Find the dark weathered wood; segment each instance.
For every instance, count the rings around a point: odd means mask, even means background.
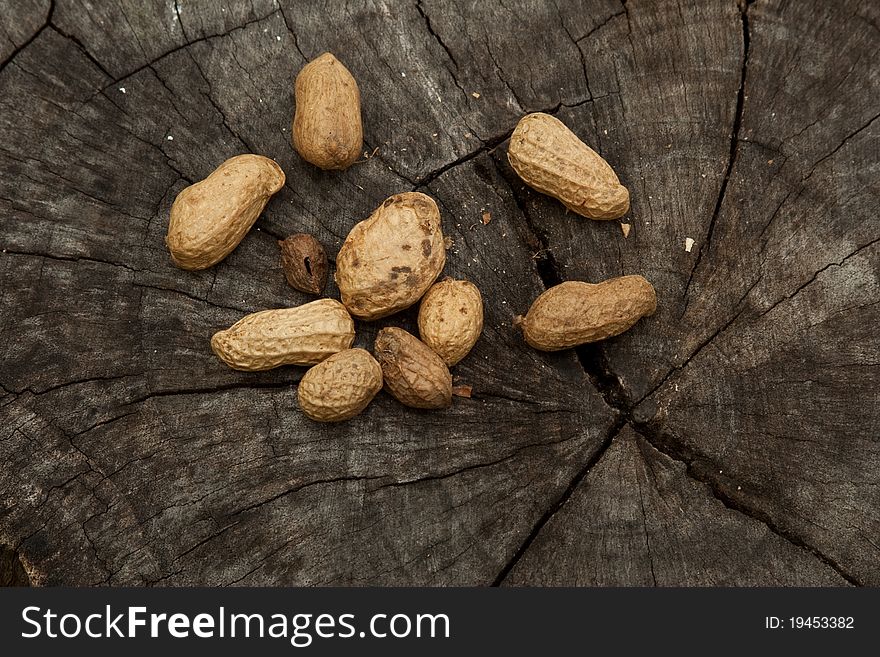
[[[80,2],[0,2],[0,285],[0,576],[41,584],[831,584],[880,582],[878,363],[878,144],[880,17],[873,3],[691,2],[351,2],[343,4],[251,2],[101,3],[89,13]],[[391,193],[418,188],[438,199],[451,246],[446,272],[478,283],[486,304],[485,335],[453,373],[474,392],[444,412],[405,409],[384,393],[356,420],[329,428],[307,421],[296,408],[297,367],[250,375],[225,368],[209,351],[209,335],[253,310],[299,304],[311,298],[286,286],[275,240],[294,232],[314,232],[333,257],[351,227]],[[181,189],[240,151],[271,155],[284,167],[288,181],[249,235],[223,263],[203,273],[173,267],[163,243],[170,203]],[[618,222],[589,222],[522,186],[506,163],[506,138],[524,111],[554,112],[613,164],[632,193],[631,234],[625,240]],[[644,273],[659,290],[659,313],[601,346],[543,355],[525,346],[512,322],[546,285],[561,279],[599,280],[622,273]],[[289,143],[294,74],[307,60],[329,49],[347,64],[361,86],[368,157],[342,174],[321,172],[301,161]],[[413,310],[384,322],[358,325],[358,344],[367,347],[384,323],[414,328]]]
[[[30,586],[30,581],[26,572],[18,556],[14,551],[7,548],[0,548],[0,586],[8,587],[11,586]]]
[[[45,25],[50,11],[50,0],[24,0],[15,3],[7,2],[0,4],[0,62],[4,65],[9,61],[34,38]]]
[[[715,586],[798,585],[825,586],[846,585],[846,580],[807,551],[788,542],[760,522],[728,508],[712,496],[711,489],[687,476],[686,467],[656,450],[629,425],[623,429],[562,510],[555,515],[505,582],[514,585],[538,585]]]

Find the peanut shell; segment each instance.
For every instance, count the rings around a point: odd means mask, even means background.
[[[406,192],[389,197],[365,220],[355,225],[345,240],[337,257],[335,277],[343,303],[353,315],[362,319],[373,320],[387,316],[411,306],[419,300],[438,277],[445,263],[445,249],[439,210],[434,200],[425,194],[414,192]]]
[[[536,190],[560,200],[566,207],[578,214],[592,219],[605,220],[620,218],[629,211],[629,191],[619,183],[617,175],[604,159],[584,143],[558,119],[545,113],[531,113],[520,119],[511,137],[508,154],[510,164],[523,181]]]
[[[350,348],[355,336],[353,320],[342,304],[332,299],[321,299],[296,307],[261,311],[246,316],[228,329],[215,333],[211,340],[211,348],[219,358],[234,369],[249,371],[265,370],[284,365],[313,365],[340,351]]]
[[[307,161],[325,170],[338,170],[348,168],[359,156],[363,146],[360,95],[357,83],[346,67],[330,53],[324,53],[306,65],[297,76],[295,83],[295,113],[292,126],[293,145],[299,154]]]
[[[567,281],[548,289],[535,300],[522,322],[521,326],[526,342],[534,348],[545,351],[554,351],[601,340],[623,333],[643,317],[653,314],[656,308],[656,295],[653,286],[642,276],[630,275],[610,279],[597,284],[575,281]]]
[[[481,295],[477,287],[469,281],[447,278],[431,287],[422,299],[418,316],[418,325],[421,339],[443,359],[447,366],[451,367],[463,359],[470,351],[480,336],[483,326],[483,305]]]
[[[318,240],[309,234],[298,233],[278,242],[281,250],[282,268],[288,283],[296,289],[307,293],[319,295],[326,285],[328,274],[328,261],[323,247]]]
[[[338,352],[308,370],[298,386],[298,397],[300,408],[309,418],[321,422],[338,422],[347,420],[357,415],[365,409],[382,387],[383,383],[382,370],[377,362],[370,353],[362,349],[356,348]]]
[[[179,193],[172,206],[166,240],[172,259],[177,266],[189,270],[201,270],[212,266],[227,256],[240,242],[258,218],[271,196],[281,189],[285,182],[285,176],[279,165],[269,158],[251,154],[244,154],[226,160],[205,179],[187,187]]]
[[[409,333],[396,327],[386,327],[381,330],[376,338],[374,351],[376,358],[382,369],[385,387],[394,397],[407,406],[425,409],[438,409],[450,406],[452,398],[452,377],[447,367],[440,357],[429,347]]]

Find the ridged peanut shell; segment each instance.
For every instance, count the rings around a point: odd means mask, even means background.
[[[346,67],[330,53],[324,53],[307,64],[299,73],[295,82],[295,113],[292,126],[293,145],[299,154],[307,161],[325,170],[338,170],[348,168],[360,155],[363,147],[360,95],[357,83]]]
[[[390,196],[369,218],[355,225],[348,235],[337,256],[335,277],[343,303],[354,316],[367,320],[375,320],[392,314],[415,304],[434,282],[441,272],[445,263],[445,249],[439,209],[432,197],[416,192],[408,192]]]
[[[348,420],[362,412],[381,389],[383,384],[382,371],[378,363],[368,351],[357,348],[338,352],[308,370],[298,385],[298,397],[300,408],[309,418],[321,422],[338,422]]]
[[[536,299],[523,320],[521,325],[526,342],[536,349],[547,351],[555,351],[605,339],[622,333],[635,324],[640,318],[653,314],[656,308],[656,295],[653,287],[643,276],[629,275],[606,280],[597,284],[575,281],[567,281],[548,289]]]
[[[418,316],[418,324],[421,340],[437,353],[449,367],[455,365],[468,354],[481,334],[483,326],[483,305],[481,295],[477,287],[469,281],[448,278],[433,285],[422,299]]]
[[[261,311],[246,316],[228,329],[215,333],[211,340],[211,347],[215,354],[228,365],[237,370],[254,371],[265,370],[284,365],[315,365],[333,354],[351,347],[355,336],[353,320],[342,304],[332,299],[321,299],[296,307]]]
[[[408,332],[395,327],[382,328],[376,339],[374,353],[382,369],[385,387],[394,397],[407,406],[425,409],[438,409],[450,406],[452,398],[452,377],[445,363],[433,350]]]
[[[629,192],[620,182],[610,165],[599,155],[582,141],[558,119],[545,113],[531,113],[520,119],[511,137],[508,154],[510,164],[523,181],[538,191],[556,198],[575,213],[592,219],[605,220],[620,218],[629,211]]]
[[[206,178],[187,187],[179,193],[172,206],[166,240],[172,259],[177,266],[189,270],[200,270],[213,266],[227,256],[240,242],[253,225],[269,200],[285,184],[285,176],[279,165],[269,158],[251,154],[244,154],[226,160]]]

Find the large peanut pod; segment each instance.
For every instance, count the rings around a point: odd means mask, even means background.
[[[365,409],[382,387],[383,383],[382,369],[370,353],[362,349],[348,349],[336,353],[307,371],[298,385],[298,397],[300,408],[309,418],[321,422],[338,422],[347,420],[357,415]]]
[[[166,242],[175,265],[188,270],[201,270],[212,266],[227,256],[240,242],[258,218],[271,196],[281,189],[285,182],[285,176],[279,165],[269,158],[251,154],[244,154],[227,159],[205,179],[187,187],[179,193],[171,208]]]
[[[361,154],[363,142],[359,88],[355,80],[346,67],[330,53],[324,53],[306,65],[297,76],[295,84],[295,99],[296,105],[292,128],[293,146],[307,162],[326,170],[336,170],[348,168]]]
[[[629,275],[606,280],[597,284],[575,281],[567,281],[548,289],[535,300],[522,322],[523,335],[527,343],[538,350],[555,351],[605,339],[622,333],[635,324],[640,318],[653,314],[656,308],[656,295],[653,287],[643,276]]]
[[[418,315],[418,325],[421,339],[443,359],[447,366],[451,367],[463,359],[470,351],[480,336],[483,326],[483,306],[481,294],[476,286],[469,281],[448,278],[433,285],[422,299]]]
[[[215,333],[211,340],[211,347],[215,354],[228,365],[235,369],[248,371],[268,370],[283,365],[315,365],[333,354],[351,347],[355,336],[353,320],[342,304],[332,299],[321,299],[297,307],[262,311],[247,315],[228,329]]]
[[[434,200],[425,194],[407,191],[390,197],[367,219],[355,225],[348,235],[337,256],[335,278],[344,304],[354,316],[368,320],[379,319],[411,306],[420,299],[440,274],[445,263],[445,249],[439,210]]]
[[[376,339],[374,349],[375,356],[382,369],[385,388],[400,402],[411,407],[426,409],[438,409],[450,406],[452,398],[452,377],[443,360],[429,347],[409,333],[396,327],[386,327],[381,330]]]
[[[606,161],[583,142],[557,118],[544,113],[531,113],[522,118],[512,134],[508,151],[509,162],[518,175],[531,187],[557,199],[573,212],[592,219],[605,220],[620,218],[629,211],[629,191],[619,183],[617,175]]]

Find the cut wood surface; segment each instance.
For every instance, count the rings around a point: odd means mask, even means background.
[[[0,1],[0,584],[67,585],[880,585],[880,68],[880,6],[873,2],[640,0],[460,2],[270,2],[81,2]],[[483,337],[452,374],[473,392],[442,411],[416,411],[381,393],[361,416],[340,425],[314,424],[297,409],[296,388],[304,367],[251,373],[230,370],[211,353],[209,336],[253,311],[301,304],[313,298],[286,285],[276,240],[297,232],[313,233],[334,259],[348,231],[392,193],[421,190],[437,200],[450,247],[445,273],[478,284],[486,307]],[[249,151],[276,159],[288,180],[235,252],[211,269],[191,273],[174,267],[164,243],[171,203],[180,191],[232,156]],[[553,113],[609,162],[632,194],[628,236],[614,222],[590,222],[522,184],[507,162],[506,143],[519,117],[532,110]],[[527,347],[513,322],[546,287],[567,279],[594,282],[622,274],[643,274],[657,289],[658,311],[618,338],[549,355]],[[359,81],[366,155],[346,172],[323,172],[299,159],[290,142],[294,76],[309,59],[332,51]],[[378,322],[358,322],[356,345],[369,348],[382,325],[415,329],[414,309]]]

